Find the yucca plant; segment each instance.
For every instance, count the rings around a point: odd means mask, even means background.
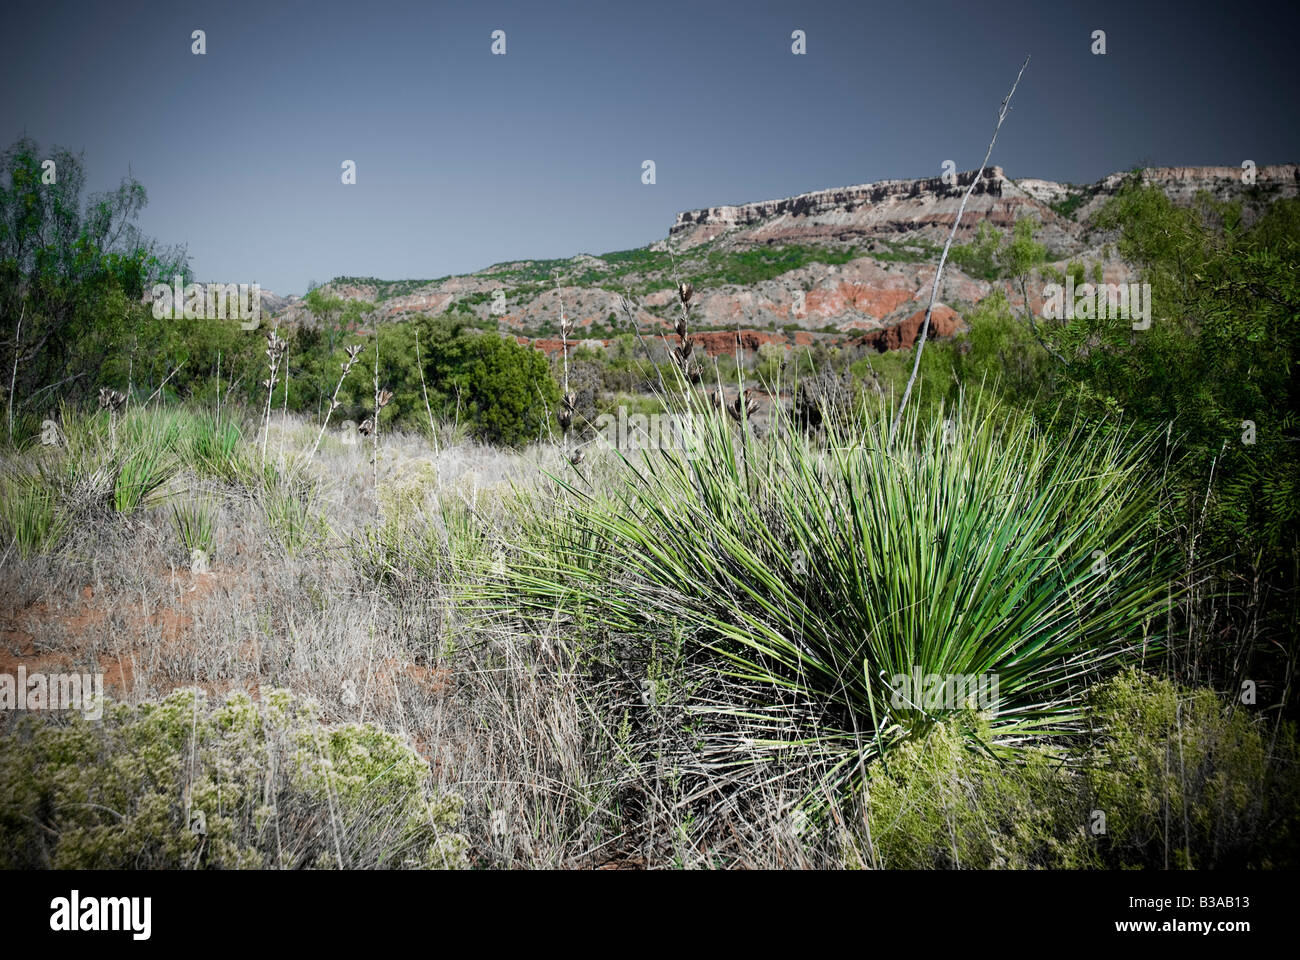
[[[60,506],[55,490],[39,475],[21,474],[15,473],[5,477],[0,483],[0,518],[7,538],[15,544],[24,560],[36,554],[47,553],[55,547],[66,531],[68,523],[67,513]]]
[[[91,414],[83,414],[65,404],[60,407],[59,420],[64,441],[58,456],[42,458],[37,464],[41,474],[67,508],[75,512],[104,509],[110,501],[120,462],[110,438],[109,413],[103,409]]]
[[[316,492],[313,483],[290,476],[281,476],[267,481],[255,494],[258,504],[272,534],[289,555],[296,555],[321,540],[326,534],[327,526],[316,510]]]
[[[68,449],[61,458],[41,461],[37,467],[51,487],[59,492],[60,499],[74,512],[90,511],[94,512],[103,511],[111,499],[119,467],[118,459],[106,448],[98,449],[78,447]]]
[[[187,555],[192,556],[194,550],[201,550],[205,556],[210,554],[213,538],[216,504],[210,499],[176,501],[171,508],[172,521],[178,537]]]
[[[169,447],[145,445],[140,447],[126,457],[118,473],[113,490],[113,508],[120,513],[133,513],[159,491],[179,471],[176,459]]]
[[[688,393],[700,443],[692,458],[670,448],[622,457],[624,482],[608,494],[592,494],[580,483],[565,484],[570,502],[553,519],[543,516],[509,576],[479,593],[493,605],[601,621],[607,630],[635,639],[681,633],[715,682],[700,687],[687,711],[727,729],[694,756],[714,770],[795,756],[812,792],[822,796],[860,785],[866,765],[900,739],[922,736],[942,717],[968,709],[966,701],[941,706],[899,690],[899,677],[996,678],[996,702],[983,704],[994,750],[1076,728],[1086,681],[1158,642],[1173,560],[1157,543],[1154,527],[1160,484],[1145,468],[1147,443],[1121,430],[1104,434],[1076,423],[1039,424],[1015,412],[958,406],[922,423],[914,408],[892,439],[887,411],[867,416],[856,431],[833,430],[822,447],[781,419],[767,439],[755,440],[742,410],[735,425]]]
[[[110,509],[123,513],[132,513],[158,492],[180,471],[179,452],[196,429],[197,419],[185,411],[132,409],[120,414],[108,408],[85,415],[65,406],[59,416],[63,441],[56,455],[42,457],[37,467],[64,507],[74,514]]]
[[[213,418],[201,417],[196,420],[186,452],[186,459],[192,469],[201,476],[211,477],[226,482],[233,482],[239,478],[242,468],[240,446],[243,438],[239,427],[228,419],[218,424]]]

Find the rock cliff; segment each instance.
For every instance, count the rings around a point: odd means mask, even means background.
[[[815,191],[788,198],[679,212],[665,239],[636,251],[602,257],[580,255],[565,261],[502,263],[476,273],[433,281],[336,281],[326,286],[337,296],[376,302],[379,321],[452,311],[548,350],[559,350],[558,329],[561,307],[577,328],[574,337],[596,344],[632,330],[621,304],[624,291],[632,290],[636,331],[652,337],[669,328],[675,311],[673,271],[665,249],[670,246],[681,274],[699,277],[694,323],[709,354],[733,352],[739,342],[797,344],[826,338],[888,350],[910,346],[918,331],[941,247],[975,170],[950,176],[886,181]],[[1039,179],[1010,180],[999,166],[986,167],[966,208],[957,242],[967,241],[983,221],[1005,231],[1023,216],[1040,221],[1039,237],[1060,267],[1077,257],[1100,263],[1108,282],[1131,280],[1129,267],[1114,257],[1110,237],[1093,227],[1094,215],[1128,176],[1119,172],[1084,186]],[[1138,174],[1184,204],[1202,190],[1219,199],[1243,198],[1257,205],[1300,194],[1300,165],[1257,166],[1253,179],[1240,167],[1190,166],[1145,169]],[[961,325],[960,312],[1000,287],[1016,302],[1019,294],[1002,284],[971,277],[950,261],[942,281],[934,323],[937,336],[949,335]],[[803,251],[789,269],[763,269],[741,283],[707,275],[716,264],[754,251]],[[264,307],[287,323],[314,323],[299,299],[264,294]]]

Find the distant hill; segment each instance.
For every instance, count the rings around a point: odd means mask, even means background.
[[[602,341],[630,329],[619,302],[626,291],[637,301],[636,322],[643,333],[670,327],[674,309],[674,256],[677,275],[694,280],[698,295],[694,329],[718,332],[703,341],[710,353],[734,351],[737,331],[749,331],[749,340],[797,344],[851,338],[883,349],[910,345],[928,296],[940,250],[974,171],[957,174],[954,183],[938,178],[888,181],[815,191],[788,198],[681,212],[665,239],[637,249],[592,256],[500,263],[471,274],[425,281],[341,277],[324,286],[336,296],[375,302],[380,322],[410,315],[457,311],[481,325],[531,341],[544,350],[558,350],[560,303],[577,327],[576,337]],[[1108,246],[1115,239],[1092,227],[1093,216],[1126,177],[1119,172],[1086,186],[1035,179],[1009,180],[1000,167],[988,167],[967,206],[957,242],[968,240],[982,221],[1006,231],[1019,218],[1032,215],[1043,224],[1039,236],[1059,266],[1077,257],[1102,262],[1107,281],[1129,280],[1129,270]],[[1243,183],[1242,169],[1231,167],[1173,167],[1144,169],[1141,175],[1184,203],[1202,189],[1221,199],[1244,198],[1258,205],[1300,194],[1300,165],[1259,166],[1254,186]],[[961,312],[993,291],[996,283],[972,277],[950,262],[941,284],[940,299],[948,308],[938,329],[941,336],[959,325]],[[263,293],[264,312],[287,323],[314,323],[299,298]]]

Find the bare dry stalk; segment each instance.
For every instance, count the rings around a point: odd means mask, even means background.
[[[314,456],[320,444],[332,413],[340,404],[337,400],[337,395],[347,375],[355,363],[362,348],[358,343],[344,349],[348,356],[348,360],[341,364],[342,373],[331,398],[331,403],[326,413],[314,445],[309,455],[309,459]]]
[[[372,430],[374,490],[375,502],[375,514],[377,526],[381,519],[381,510],[379,490],[378,452],[379,430],[380,400],[379,371],[379,337],[378,324],[375,323],[375,360],[373,382],[375,394],[374,399],[374,412]]]
[[[441,518],[441,499],[440,495],[441,477],[438,460],[440,453],[438,433],[432,416],[419,346],[419,330],[417,325],[415,340],[415,346],[417,357],[417,367],[420,373],[422,391],[429,423],[434,453],[433,460],[433,469],[435,481],[433,487],[433,496],[437,515]],[[438,527],[444,550],[449,549],[449,539],[444,525],[439,522]]]
[[[560,279],[557,274],[555,281],[557,296],[559,300],[561,317],[560,322],[563,348],[562,352],[563,360],[564,392],[567,396],[569,383],[568,376],[567,333],[570,325],[565,313],[560,283]]]
[[[101,387],[99,393],[99,405],[101,409],[108,409],[110,417],[110,441],[112,450],[116,450],[116,417],[119,410],[125,405],[127,397],[118,391]]]
[[[267,335],[268,345],[266,352],[268,357],[269,371],[269,378],[262,383],[268,390],[267,399],[264,412],[263,439],[261,458],[261,467],[264,472],[274,389],[277,381],[276,375],[279,362],[287,345],[283,340],[278,337],[277,328],[273,328]]]
[[[624,294],[620,299],[621,306],[633,331],[644,348],[647,361],[652,364],[658,377],[660,394],[664,395],[666,389],[663,382],[662,374],[657,363],[655,362],[649,346],[636,321],[633,311],[630,291],[625,286]]]
[[[568,443],[567,439],[576,407],[576,396],[569,391],[568,360],[568,345],[567,336],[571,325],[565,313],[560,283],[558,275],[554,278],[560,306],[560,326],[562,341],[563,375],[563,385],[561,406],[558,417],[562,432],[561,450],[567,453]],[[576,466],[581,457],[576,453],[578,460],[570,459]]]
[[[18,365],[22,322],[25,317],[25,301],[21,309],[14,340],[14,358],[8,404],[8,436],[11,446],[13,441],[13,403],[16,385],[16,376]]]
[[[164,379],[153,393],[144,402],[143,406],[147,406],[154,398],[160,394],[165,385],[185,364],[188,360],[182,360]]]
[[[918,372],[934,305],[936,301],[944,267],[968,200],[981,178],[992,152],[1000,128],[1009,110],[1009,104],[1030,58],[1027,56],[1009,93],[1000,105],[996,125],[985,157],[963,196],[957,215],[942,252],[933,283],[931,295],[918,341],[913,368],[898,409],[891,424],[890,434],[891,438],[895,435],[912,391]]]
[[[286,344],[284,365],[284,384],[281,433],[277,457],[280,470],[284,470],[284,442],[288,427],[287,408],[290,371],[287,359],[287,342]]]
[[[220,430],[221,418],[221,365],[222,353],[219,349],[216,371],[216,421],[217,429]]]
[[[695,346],[695,341],[689,334],[689,321],[693,304],[692,299],[694,294],[693,285],[680,279],[671,243],[667,248],[672,266],[672,272],[679,298],[680,314],[674,329],[680,343],[670,351],[670,356],[682,374],[684,398],[689,391],[689,385],[702,379],[702,373],[697,362],[692,361],[691,357]]]

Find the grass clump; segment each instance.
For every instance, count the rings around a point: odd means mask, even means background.
[[[0,740],[0,865],[5,868],[114,869],[166,868],[457,867],[465,865],[466,841],[456,831],[461,803],[455,794],[430,794],[428,766],[407,744],[369,724],[326,725],[319,720],[314,706],[282,690],[271,691],[259,704],[238,692],[216,707],[208,704],[202,691],[188,689],[136,707],[108,704],[101,724],[74,714],[57,721],[27,718]]]
[[[215,419],[205,416],[197,418],[185,452],[185,461],[198,475],[233,484],[238,481],[243,470],[242,434],[237,424],[228,420],[218,423]]]
[[[291,472],[267,478],[262,486],[254,491],[254,496],[268,528],[278,544],[291,556],[295,556],[321,542],[328,533],[328,525],[317,510],[316,486],[311,482]]]
[[[181,465],[178,447],[183,446],[194,416],[182,410],[132,409],[122,415],[106,410],[84,415],[64,407],[60,418],[66,445],[59,455],[40,463],[40,469],[61,500],[76,515],[95,516],[106,510],[129,515],[148,505],[179,472]]]
[[[113,487],[112,506],[118,513],[131,514],[152,499],[178,472],[178,463],[170,448],[165,446],[156,447],[145,445],[129,454],[121,464]]]

